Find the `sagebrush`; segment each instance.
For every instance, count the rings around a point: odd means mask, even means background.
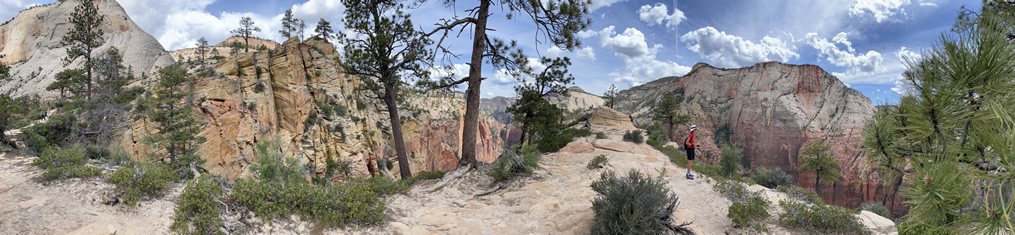
[[[609,171],[602,173],[600,179],[592,182],[591,187],[597,194],[593,202],[593,208],[595,214],[591,230],[592,234],[659,234],[667,232],[682,234],[688,234],[693,233],[687,227],[690,223],[675,224],[672,215],[676,209],[678,199],[674,193],[670,192],[665,180],[660,177],[654,178],[644,175],[632,169],[625,177],[619,177],[614,173]]]

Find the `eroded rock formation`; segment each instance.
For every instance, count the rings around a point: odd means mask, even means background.
[[[194,80],[194,108],[203,128],[200,134],[207,139],[199,153],[206,161],[204,168],[214,173],[236,178],[247,174],[247,167],[256,160],[254,147],[257,142],[279,136],[283,153],[296,157],[320,174],[326,169],[326,159],[351,162],[353,175],[368,175],[388,171],[384,166],[377,166],[377,162],[394,161],[394,151],[390,145],[391,140],[387,115],[379,111],[386,108],[368,91],[357,89],[362,84],[359,77],[344,75],[336,62],[337,54],[332,44],[317,39],[301,43],[294,38],[273,50],[245,53],[229,58],[214,67],[214,73]],[[458,94],[431,95],[409,94],[401,105],[405,134],[412,172],[435,170],[449,171],[457,167],[461,139],[461,116],[464,112],[464,99]],[[490,119],[484,119],[479,123],[478,160],[489,162],[498,156],[501,147],[499,133],[504,125]],[[153,131],[149,123],[139,119],[120,139],[119,144],[127,148],[137,158],[152,150],[140,142],[141,137]]]
[[[833,76],[815,65],[791,65],[770,62],[739,69],[722,69],[699,63],[685,76],[663,78],[619,93],[616,108],[622,112],[634,115],[636,125],[641,126],[651,124],[651,107],[666,93],[674,94],[681,106],[679,112],[693,115],[693,121],[698,127],[699,156],[703,156],[704,160],[714,162],[718,160],[719,152],[716,142],[729,141],[744,148],[744,155],[753,168],[780,168],[798,176],[798,183],[805,187],[814,188],[813,172],[798,173],[795,169],[799,166],[800,149],[815,141],[824,142],[832,146],[831,153],[839,159],[844,181],[824,186],[820,193],[826,200],[841,205],[857,205],[861,199],[860,176],[868,167],[860,147],[863,137],[861,132],[874,110],[870,100],[857,91],[846,86]],[[687,125],[674,129],[674,137],[687,135]]]

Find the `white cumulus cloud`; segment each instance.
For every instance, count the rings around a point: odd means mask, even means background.
[[[579,48],[573,51],[574,52],[569,52],[555,45],[554,45],[547,49],[547,55],[551,57],[567,56],[571,56],[577,58],[581,58],[588,59],[592,61],[596,60],[594,49],[590,47],[585,47]]]
[[[589,12],[593,12],[600,8],[607,7],[615,3],[627,1],[625,0],[593,0],[590,2],[592,3],[588,5],[589,11]]]
[[[683,42],[688,42],[688,49],[712,61],[715,65],[723,67],[739,67],[752,65],[759,62],[772,61],[776,61],[787,62],[791,59],[799,58],[799,54],[795,53],[796,47],[788,44],[784,41],[780,39],[767,36],[763,37],[761,41],[757,43],[747,40],[735,35],[727,34],[709,26],[686,33],[679,38]]]
[[[816,33],[808,33],[805,37],[807,44],[811,46],[817,50],[819,59],[823,58],[833,65],[844,67],[848,67],[851,72],[862,72],[871,73],[882,70],[883,58],[879,52],[871,50],[865,53],[859,54],[855,54],[855,49],[850,46],[852,45],[848,40],[845,33],[840,33],[833,37],[833,41],[830,41],[826,38],[819,37]],[[842,50],[835,44],[840,44],[846,46],[846,50]]]
[[[910,4],[910,0],[857,0],[850,6],[849,13],[852,16],[869,14],[873,16],[877,23],[882,23],[881,22],[889,19],[894,16],[904,16],[905,14],[903,7]]]
[[[663,46],[657,43],[650,48],[646,42],[644,34],[636,28],[628,28],[621,34],[617,34],[614,30],[615,26],[609,26],[597,33],[601,38],[601,46],[614,51],[614,55],[622,59],[625,63],[625,67],[623,71],[609,73],[608,75],[614,82],[622,82],[634,86],[639,85],[646,81],[654,80],[666,76],[680,76],[685,74],[690,71],[690,67],[680,65],[672,61],[663,61],[657,60],[656,56]]]
[[[647,22],[649,26],[656,25],[661,25],[665,24],[667,28],[674,29],[684,20],[686,20],[684,13],[675,7],[673,14],[668,14],[667,4],[657,3],[654,5],[643,5],[637,12],[641,21]]]

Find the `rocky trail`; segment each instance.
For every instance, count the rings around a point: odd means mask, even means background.
[[[176,204],[173,200],[183,191],[183,184],[177,184],[168,191],[166,196],[159,200],[143,201],[135,208],[130,208],[124,205],[109,206],[102,203],[108,198],[105,194],[113,189],[113,185],[99,178],[89,180],[75,179],[45,183],[38,182],[33,178],[42,174],[42,170],[29,164],[37,157],[15,156],[0,152],[0,233],[9,234],[168,234]],[[107,173],[112,172],[108,169],[103,170]]]

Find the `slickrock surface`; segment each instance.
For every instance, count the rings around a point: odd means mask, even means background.
[[[13,97],[38,93],[44,97],[57,97],[59,92],[48,92],[44,89],[55,80],[55,75],[67,68],[83,68],[84,59],[80,58],[65,66],[63,60],[67,55],[65,47],[60,46],[62,38],[72,29],[73,25],[69,23],[68,19],[79,1],[58,1],[55,3],[23,10],[12,20],[0,26],[0,54],[6,55],[0,61],[12,65],[11,74],[14,80],[0,84],[0,92],[8,93]],[[124,66],[129,66],[138,78],[143,73],[153,74],[157,69],[174,63],[174,61],[158,41],[135,24],[117,2],[112,0],[92,0],[98,7],[98,12],[106,18],[101,28],[104,33],[105,44],[93,50],[93,56],[100,55],[112,47],[118,48],[123,58]]]

